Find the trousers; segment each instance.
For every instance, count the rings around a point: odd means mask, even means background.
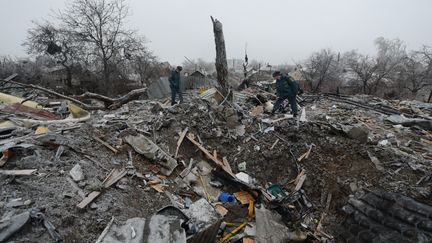
[[[172,86],[172,85],[170,86],[171,90],[171,105],[177,104],[176,103],[175,98],[176,100],[176,95],[178,94],[180,102],[182,103],[183,101],[182,93],[180,89],[180,87]]]
[[[286,96],[282,97],[278,97],[274,105],[273,110],[272,112],[274,113],[275,112],[282,108],[281,106],[284,100],[287,99],[290,105],[292,114],[297,114],[298,112],[297,104],[296,100],[296,96]]]

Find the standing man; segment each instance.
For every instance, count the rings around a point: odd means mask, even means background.
[[[294,117],[296,117],[298,112],[296,98],[297,94],[299,90],[299,87],[296,81],[292,80],[289,76],[285,75],[282,75],[280,71],[275,71],[272,76],[276,79],[276,83],[277,99],[275,103],[273,108],[272,113],[273,114],[280,109],[282,104],[285,99],[288,99],[289,103],[291,107],[291,111]]]
[[[180,88],[180,72],[182,71],[182,67],[181,66],[177,66],[176,69],[171,72],[171,74],[169,78],[171,93],[171,105],[172,105],[176,104],[175,97],[176,99],[176,95],[178,92],[180,103],[184,102],[183,101],[182,94]]]

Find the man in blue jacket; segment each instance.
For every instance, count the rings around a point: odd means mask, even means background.
[[[175,97],[176,99],[176,95],[178,92],[180,102],[182,103],[183,101],[182,94],[180,88],[180,72],[182,71],[182,67],[181,66],[177,66],[175,70],[172,71],[170,76],[169,78],[171,93],[171,105],[172,105],[176,104]]]
[[[273,108],[272,113],[273,114],[280,109],[282,104],[285,99],[289,99],[288,100],[291,107],[291,111],[294,117],[298,116],[297,115],[298,110],[297,106],[296,97],[299,90],[299,87],[296,81],[292,80],[289,76],[285,75],[282,75],[281,72],[277,71],[275,72],[274,72],[272,76],[276,79],[276,83],[277,99],[275,103]]]

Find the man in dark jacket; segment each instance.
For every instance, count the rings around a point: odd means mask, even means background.
[[[171,105],[172,105],[176,104],[175,97],[176,99],[176,95],[178,92],[180,102],[182,103],[183,101],[182,94],[180,88],[180,73],[182,69],[182,67],[181,66],[177,66],[177,68],[171,72],[171,74],[169,78],[171,93]]]
[[[298,112],[296,98],[297,94],[299,90],[299,87],[296,81],[292,80],[289,76],[285,75],[282,75],[281,72],[277,71],[275,72],[274,72],[272,76],[276,79],[276,85],[277,97],[278,97],[275,103],[273,108],[272,113],[274,113],[280,109],[282,104],[285,99],[288,99],[291,109],[293,116],[296,117]]]

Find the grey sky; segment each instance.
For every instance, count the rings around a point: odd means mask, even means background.
[[[274,64],[287,63],[304,59],[314,51],[324,48],[330,48],[342,52],[353,49],[370,54],[376,52],[372,41],[380,36],[392,39],[398,37],[407,43],[409,49],[417,49],[423,44],[432,45],[432,30],[429,26],[432,22],[432,0],[426,0],[269,0],[265,1],[250,0],[130,0],[131,14],[128,24],[131,28],[136,29],[150,41],[148,45],[161,60],[180,65],[185,56],[192,58],[202,58],[209,61],[213,60],[215,55],[214,42],[210,14],[219,19],[223,24],[228,58],[234,57],[243,58],[245,43],[247,44],[249,58],[260,60]],[[25,52],[21,44],[26,36],[26,31],[31,25],[31,20],[49,19],[50,10],[62,8],[66,0],[0,0],[0,55],[25,56]]]

